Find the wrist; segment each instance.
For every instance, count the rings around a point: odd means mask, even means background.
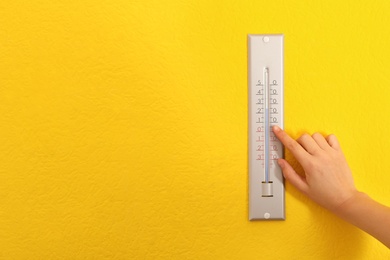
[[[362,203],[364,203],[364,201],[371,200],[369,196],[363,192],[361,192],[356,190],[352,192],[351,196],[341,203],[333,210],[332,211],[337,215],[343,218],[348,218],[349,214],[354,214],[355,209]]]

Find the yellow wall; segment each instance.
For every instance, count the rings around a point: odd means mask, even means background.
[[[390,257],[388,249],[371,237],[335,217],[310,201],[290,185],[286,186],[286,221],[248,222],[247,109],[247,33],[285,33],[285,128],[296,138],[303,132],[321,131],[325,134],[335,133],[341,142],[354,174],[356,185],[377,200],[390,205],[389,145],[390,107],[390,1],[385,1],[214,1],[76,0],[64,1],[42,0],[36,1],[2,0],[0,7],[0,259],[384,259]]]

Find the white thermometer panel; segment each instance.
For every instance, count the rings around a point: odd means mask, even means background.
[[[283,80],[283,67],[284,63],[283,54],[283,35],[248,35],[248,73],[249,113],[249,206],[249,220],[285,219],[285,210],[284,181],[281,169],[277,163],[277,159],[284,156],[282,144],[273,133],[271,128],[274,124],[284,129],[283,123],[284,119]]]

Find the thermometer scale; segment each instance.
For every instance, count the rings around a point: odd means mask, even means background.
[[[248,74],[249,114],[249,219],[252,220],[260,219],[264,220],[271,219],[285,219],[284,186],[284,182],[281,169],[277,163],[277,159],[283,157],[283,147],[272,131],[272,126],[277,125],[283,129],[283,88],[284,84],[283,79],[283,35],[248,35]]]

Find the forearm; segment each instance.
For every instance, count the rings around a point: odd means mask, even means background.
[[[372,199],[367,195],[365,193],[357,192],[356,195],[344,203],[337,209],[333,212],[337,215],[343,219],[349,222],[368,233],[376,238],[389,248],[390,248],[390,208],[383,205],[377,202]]]

